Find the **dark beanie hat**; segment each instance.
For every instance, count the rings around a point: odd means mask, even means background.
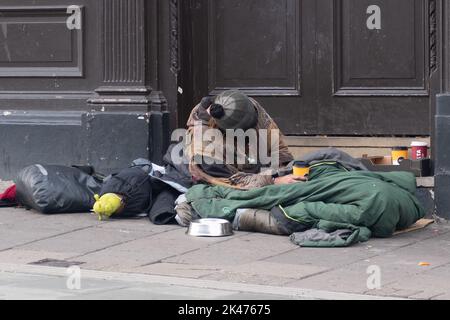
[[[210,114],[215,120],[219,128],[224,130],[229,129],[240,129],[247,130],[255,126],[257,122],[257,112],[255,107],[249,98],[244,94],[235,90],[226,91],[216,97],[210,109]]]

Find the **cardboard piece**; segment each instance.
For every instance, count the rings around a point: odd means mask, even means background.
[[[428,159],[415,160],[405,159],[400,162],[400,165],[393,165],[391,156],[371,156],[363,155],[363,157],[359,159],[367,168],[370,171],[386,172],[399,171],[405,171],[414,173],[416,177],[421,177],[430,176],[431,159],[427,158]]]
[[[430,219],[422,219],[420,220],[419,220],[413,225],[406,229],[397,231],[394,234],[394,236],[410,232],[423,229],[429,225],[434,223],[434,220]]]

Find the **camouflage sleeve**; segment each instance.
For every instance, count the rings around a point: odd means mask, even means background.
[[[271,175],[259,174],[251,174],[240,172],[232,176],[230,179],[229,179],[232,185],[237,186],[241,189],[251,189],[258,188],[273,184],[273,179]]]

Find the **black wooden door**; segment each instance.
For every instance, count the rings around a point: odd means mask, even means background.
[[[190,56],[185,58],[183,65],[188,61],[191,69],[184,69],[183,84],[186,93],[183,102],[182,122],[189,112],[193,102],[208,94],[212,95],[226,89],[240,89],[257,98],[269,112],[286,134],[313,135],[317,134],[338,135],[430,135],[430,123],[429,76],[436,68],[436,57],[435,28],[429,12],[434,9],[432,0],[191,0],[185,11],[184,35],[191,47]]]

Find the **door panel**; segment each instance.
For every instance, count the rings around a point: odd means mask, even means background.
[[[321,56],[317,60],[318,93],[317,97],[319,113],[317,129],[319,133],[337,135],[430,135],[430,125],[429,76],[430,72],[428,37],[429,33],[427,0],[379,0],[375,1],[363,0],[318,0],[321,19],[316,25],[316,33],[320,40],[317,45],[323,50]],[[368,29],[367,22],[371,15],[366,10],[375,3],[380,9],[381,29]]]
[[[99,65],[98,52],[98,26],[99,8],[98,1],[84,0],[20,0],[2,0],[0,4],[0,108],[4,109],[77,110],[86,110],[86,101],[98,86],[100,75],[97,71]],[[78,6],[80,17],[80,29],[74,28],[69,28],[67,22],[72,21],[71,17],[74,12],[67,9],[72,5]]]
[[[270,95],[274,94],[285,95],[300,95],[299,76],[301,60],[298,49],[300,40],[298,23],[299,19],[298,0],[263,1],[259,0],[244,1],[236,0],[219,0],[211,2],[209,10],[209,63],[210,67],[209,84],[209,90],[212,95],[227,89],[239,88],[253,94]]]
[[[184,16],[188,26],[184,28],[185,36],[190,38],[186,47],[191,47],[191,55],[183,58],[185,62],[182,68],[183,96],[184,103],[179,125],[184,125],[193,105],[199,102],[203,96],[216,94],[226,89],[239,89],[257,98],[283,130],[288,133],[297,133],[301,130],[305,135],[317,127],[317,113],[309,112],[314,100],[314,82],[304,81],[313,78],[315,73],[314,52],[314,34],[308,31],[313,28],[315,0],[300,1],[296,0],[192,0]]]
[[[207,94],[213,95],[226,89],[239,89],[258,99],[287,135],[428,135],[430,131],[429,79],[432,59],[436,59],[435,47],[428,40],[435,26],[428,16],[431,0],[191,0],[189,10],[192,34],[191,78],[185,79],[184,85],[192,85],[192,99],[184,107],[184,120],[194,104]],[[380,28],[368,24],[373,14],[368,8],[374,5],[379,8]]]
[[[368,15],[363,14],[374,2],[370,0],[345,0],[335,2],[334,14],[335,24],[335,53],[338,57],[335,61],[335,71],[336,83],[335,94],[340,95],[428,95],[425,78],[425,41],[424,37],[425,25],[424,21],[425,9],[424,0],[415,0],[377,1],[380,11],[381,29],[370,30],[367,26]]]
[[[1,14],[1,23],[0,42],[4,45],[0,52],[0,77],[50,77],[54,76],[67,77],[82,77],[83,57],[79,52],[82,48],[83,38],[81,32],[73,32],[67,28],[66,23],[68,15],[66,7],[60,6],[37,8],[25,7],[6,7],[0,8]]]

